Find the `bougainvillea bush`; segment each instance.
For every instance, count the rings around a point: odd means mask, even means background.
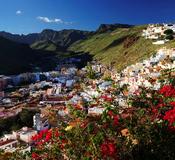
[[[78,110],[78,114],[71,115],[71,123],[64,123],[58,128],[53,128],[49,130],[42,131],[37,135],[33,137],[34,147],[31,154],[32,160],[61,160],[65,159],[70,160],[175,160],[175,87],[173,83],[167,82],[157,91],[145,88],[139,88],[138,92],[129,97],[129,101],[130,107],[126,108],[122,108],[114,105],[112,101],[108,101],[104,102],[106,109],[101,116],[88,116],[83,113],[81,114],[82,111]]]

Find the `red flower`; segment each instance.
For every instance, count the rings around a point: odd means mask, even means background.
[[[85,121],[81,123],[80,127],[85,128],[87,127],[88,123],[88,121]]]
[[[114,116],[114,115],[113,111],[109,110],[107,114],[111,117]]]
[[[115,115],[113,119],[113,125],[116,126],[119,124],[119,119],[118,115]]]
[[[166,85],[162,87],[159,91],[159,93],[165,96],[166,97],[175,97],[175,90],[174,86],[170,85]]]
[[[67,144],[69,142],[65,139],[62,139],[61,143],[62,141],[62,144]]]
[[[45,141],[46,142],[50,141],[50,140],[52,137],[52,132],[50,131],[46,134]]]
[[[106,99],[106,101],[111,102],[112,102],[113,99],[109,97]]]
[[[159,108],[162,108],[166,106],[164,103],[160,103],[156,106]]]
[[[153,112],[152,121],[159,117],[160,114],[158,109],[156,108],[152,108],[152,114]]]
[[[35,141],[37,141],[37,135],[33,136],[32,135],[32,140]]]
[[[104,143],[100,146],[101,152],[103,156],[108,155],[108,145]]]
[[[170,104],[174,109],[175,107],[175,102],[170,102]]]
[[[59,137],[59,132],[57,130],[55,133],[55,137]]]
[[[36,143],[38,146],[42,146],[44,144],[42,143],[44,142],[40,141]]]
[[[40,160],[41,159],[39,155],[37,153],[33,152],[32,155],[32,159],[36,160]]]
[[[62,139],[61,142],[60,148],[63,149],[68,142],[66,139]]]
[[[107,114],[110,116],[113,121],[113,125],[116,126],[119,124],[119,116],[114,113],[113,111],[109,110]]]
[[[114,156],[116,153],[116,148],[114,144],[113,143],[109,143],[108,146],[109,150],[109,154],[110,156]]]
[[[102,155],[102,156],[107,157],[116,157],[117,152],[116,147],[114,143],[107,140],[108,141],[106,141],[102,144],[101,144],[100,148]]]
[[[102,127],[105,129],[107,129],[109,127],[108,123],[104,123]]]
[[[158,109],[154,108],[152,108],[152,113],[157,114],[158,113]]]
[[[35,141],[40,141],[45,138],[48,133],[48,130],[43,130],[41,131],[36,135],[32,137],[32,140]]]
[[[163,118],[163,119],[168,121],[169,122],[169,126],[174,127],[175,127],[175,109],[171,109],[173,110],[170,110],[166,112],[164,117]]]
[[[112,102],[113,98],[111,96],[103,95],[100,97],[105,100],[103,101]]]

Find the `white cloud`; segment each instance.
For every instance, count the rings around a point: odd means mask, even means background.
[[[22,13],[22,11],[21,10],[17,10],[16,13],[16,15],[21,15]]]
[[[38,16],[37,19],[43,22],[47,23],[51,23],[64,24],[72,24],[72,22],[65,22],[62,20],[57,18],[53,19],[50,19],[47,17]]]

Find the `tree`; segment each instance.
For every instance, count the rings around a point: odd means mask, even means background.
[[[164,34],[169,35],[173,35],[174,33],[172,29],[168,29],[164,31]]]
[[[4,119],[0,119],[0,136],[4,133],[9,133],[7,132],[11,131],[11,127],[17,123],[18,123],[18,116],[13,116],[15,117],[12,117]]]
[[[171,35],[167,35],[166,38],[166,39],[171,40],[175,39],[174,38],[174,36],[170,34]]]
[[[174,39],[174,35],[173,37],[174,33],[172,29],[168,29],[164,31],[165,36],[166,34],[165,38],[169,40],[173,40]]]
[[[22,112],[19,113],[19,117],[22,125],[23,124],[25,126],[32,127],[33,123],[33,117],[36,112],[35,111],[31,111],[26,109],[23,109]]]
[[[95,79],[96,77],[95,71],[93,70],[91,65],[88,65],[87,68],[87,77],[91,79]]]

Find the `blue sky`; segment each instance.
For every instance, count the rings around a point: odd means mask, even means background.
[[[14,33],[23,33],[25,34],[35,32],[39,32],[46,28],[55,29],[55,30],[68,29],[72,28],[75,29],[90,30],[94,30],[102,23],[118,23],[137,24],[141,24],[163,22],[170,22],[175,21],[175,0],[111,0],[0,0],[0,19],[1,21],[0,26],[0,30],[3,30]]]

